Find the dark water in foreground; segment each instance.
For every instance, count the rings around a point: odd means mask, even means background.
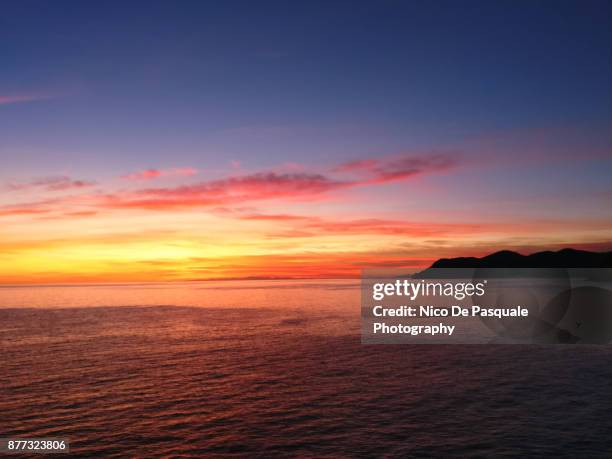
[[[66,437],[74,454],[108,457],[233,457],[414,457],[612,457],[612,350],[607,347],[567,346],[364,346],[360,344],[358,291],[348,283],[250,284],[246,287],[171,287],[114,288],[48,289],[0,289],[0,347],[2,358],[0,376],[0,437]],[[155,304],[166,300],[178,306]],[[117,306],[122,300],[131,306]]]

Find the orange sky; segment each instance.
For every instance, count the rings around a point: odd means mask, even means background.
[[[566,247],[603,248],[612,237],[610,220],[597,215],[576,218],[533,212],[534,204],[522,210],[516,206],[506,210],[482,197],[459,196],[448,188],[452,183],[465,184],[459,157],[404,155],[383,156],[310,170],[303,165],[283,165],[265,170],[250,170],[232,165],[219,177],[206,177],[194,166],[130,171],[115,176],[79,178],[56,176],[4,183],[0,212],[0,283],[44,283],[161,281],[229,278],[320,277],[355,277],[367,266],[390,266],[414,269],[426,266],[439,257],[481,255],[503,248],[530,251]],[[539,196],[537,203],[541,207],[551,198]]]

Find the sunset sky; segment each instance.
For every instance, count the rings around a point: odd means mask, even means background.
[[[388,1],[362,2],[234,2],[152,2],[16,1],[3,3],[0,26],[0,283],[52,283],[182,280],[228,278],[357,276],[365,266],[421,267],[440,257],[482,255],[504,248],[527,252],[572,247],[597,250],[612,249],[612,1],[426,1]]]

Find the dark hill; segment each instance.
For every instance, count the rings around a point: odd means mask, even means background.
[[[612,252],[598,253],[567,248],[556,252],[549,251],[539,252],[529,255],[523,255],[510,251],[499,251],[481,258],[471,257],[465,257],[436,260],[429,269],[436,268],[612,268]]]

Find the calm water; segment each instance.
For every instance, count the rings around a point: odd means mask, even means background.
[[[69,438],[73,454],[125,457],[376,457],[500,457],[612,457],[612,351],[606,346],[362,346],[359,341],[359,289],[353,281],[254,281],[170,285],[158,284],[73,287],[0,288],[0,348],[2,355],[0,378],[0,436]]]

